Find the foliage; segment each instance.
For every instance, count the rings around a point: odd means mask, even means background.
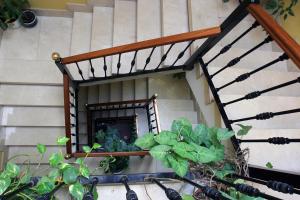
[[[29,1],[27,0],[0,0],[0,25],[1,29],[5,30],[8,28],[8,24],[16,20],[21,16],[22,10],[23,9],[29,6]]]
[[[40,177],[37,185],[30,189],[25,190],[18,194],[18,199],[23,199],[30,200],[35,199],[40,196],[51,192],[59,185],[63,183],[69,190],[70,195],[77,200],[82,200],[84,195],[89,189],[88,185],[82,185],[79,180],[81,177],[90,178],[90,170],[85,163],[85,158],[79,158],[73,163],[69,163],[65,162],[62,151],[59,152],[53,153],[48,158],[50,167],[48,174]],[[32,169],[24,165],[19,166],[10,161],[6,165],[5,170],[0,173],[0,195],[4,195],[9,193],[13,191],[22,186],[21,184],[27,183],[30,181],[30,177],[33,177],[35,173],[40,171],[40,163],[36,168]],[[42,160],[47,150],[45,145],[41,144],[37,144],[37,151],[41,157],[41,161]],[[64,137],[60,137],[56,140],[58,145],[65,145],[69,140],[69,138]],[[100,147],[100,144],[95,143],[88,153]],[[98,196],[95,189],[94,194]],[[86,149],[88,147],[83,147]],[[15,156],[15,158],[19,156]]]
[[[266,167],[270,169],[274,168],[273,167],[272,163],[271,162],[267,162],[269,163],[266,163]]]

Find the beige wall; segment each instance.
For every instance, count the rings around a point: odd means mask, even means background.
[[[88,1],[86,0],[29,0],[31,5],[31,7],[35,8],[48,9],[66,9],[66,4],[69,3],[77,3],[84,4]]]

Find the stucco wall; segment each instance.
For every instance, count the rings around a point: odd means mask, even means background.
[[[65,9],[67,3],[79,3],[84,4],[88,1],[86,0],[29,0],[31,5],[31,7],[35,8],[48,9]]]
[[[286,20],[282,20],[282,24],[283,26],[294,39],[300,44],[300,1],[296,6],[294,10],[295,16],[291,16]],[[285,0],[287,3],[291,1],[289,0]]]

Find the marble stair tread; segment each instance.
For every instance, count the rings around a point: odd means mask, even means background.
[[[161,5],[160,0],[151,0],[153,1],[145,0],[138,0],[137,3],[137,41],[141,41],[161,37]],[[148,49],[139,51],[136,61],[136,66],[137,70],[143,70],[145,65],[146,60],[149,56],[152,50],[153,49]],[[158,65],[161,59],[161,51],[162,51],[161,47],[157,47],[152,54],[150,63],[147,65],[146,70],[153,69]]]
[[[115,0],[114,14],[114,18],[113,41],[113,46],[115,46],[127,44],[136,42],[136,3],[137,5],[136,1],[120,0]],[[131,62],[134,56],[134,53],[130,52],[131,53],[125,53],[121,55],[121,59],[120,61],[121,65],[119,69],[119,74],[129,73],[131,66]],[[117,75],[118,71],[117,66],[119,58],[119,55],[115,55],[112,59],[112,73]],[[132,70],[135,71],[135,69]]]
[[[113,31],[114,33],[113,24],[114,12],[114,8],[110,7],[94,7],[93,10],[93,21],[92,25],[91,46],[91,50],[94,51],[108,48],[112,47],[113,43]],[[92,62],[93,65],[95,70],[95,76],[98,77],[103,77],[105,76],[105,72],[103,68],[104,64],[104,60],[105,59],[102,58],[98,59],[94,59]],[[111,57],[107,57],[106,59],[107,69],[107,76],[111,75]]]
[[[161,112],[159,111],[160,122],[161,130],[170,130],[171,125],[173,121],[174,120],[175,120],[182,117],[186,118],[193,124],[197,124],[198,122],[197,116],[197,112],[191,111],[165,111]]]
[[[251,117],[261,113],[268,112],[278,112],[287,110],[298,109],[300,108],[300,97],[293,97],[271,96],[262,96],[255,99],[243,101],[238,102],[234,104],[226,106],[225,109],[229,119],[232,120],[248,117]],[[300,113],[291,113],[293,114],[282,115],[266,120],[251,120],[238,123],[246,125],[251,125],[255,128],[262,129],[295,129],[300,128],[300,120],[299,122]],[[235,95],[220,95],[222,102],[227,102],[234,99],[238,98],[243,96]]]
[[[4,85],[0,85],[0,105],[15,106],[63,106],[63,87],[61,86],[50,86],[28,85],[20,85],[2,84]]]

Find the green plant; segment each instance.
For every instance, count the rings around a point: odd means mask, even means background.
[[[49,193],[56,188],[59,184],[64,184],[64,187],[67,187],[71,196],[77,200],[82,200],[85,193],[89,190],[88,186],[84,185],[79,182],[79,177],[89,178],[91,173],[89,167],[85,164],[85,160],[91,151],[100,147],[100,144],[95,143],[92,148],[88,147],[84,147],[85,151],[87,154],[85,158],[79,158],[73,163],[69,163],[65,162],[62,151],[56,153],[52,153],[48,159],[49,163],[48,174],[40,176],[39,180],[36,186],[26,190],[20,192],[16,195],[15,199],[21,199],[32,200],[38,197]],[[26,160],[23,165],[20,166],[13,163],[12,160],[21,156],[27,157],[30,155],[17,155],[12,158],[7,162],[5,170],[0,173],[0,195],[4,195],[16,190],[22,186],[22,184],[29,182],[31,177],[38,176],[44,171],[40,171],[40,165],[41,161],[44,157],[47,150],[45,145],[39,144],[38,143],[37,148],[40,158],[40,162],[33,170],[30,166],[30,161]],[[60,137],[56,140],[58,145],[65,145],[69,139],[65,137]],[[93,194],[96,199],[98,195],[96,189],[94,189]],[[51,197],[51,199],[55,199],[55,197]]]
[[[0,25],[1,29],[5,30],[8,28],[8,24],[16,20],[21,16],[22,12],[22,10],[29,6],[29,1],[27,0],[0,0]]]

